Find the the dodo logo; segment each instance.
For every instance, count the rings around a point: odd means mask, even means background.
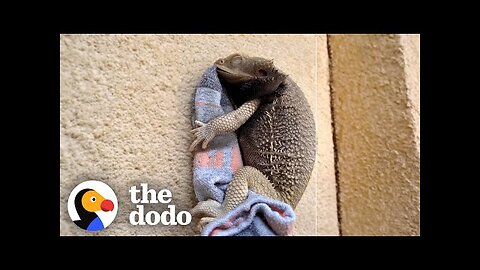
[[[70,194],[68,201],[68,212],[73,222],[82,229],[89,231],[98,231],[102,230],[111,224],[116,216],[118,209],[118,203],[117,198],[113,190],[103,182],[92,180],[81,183],[74,188]]]

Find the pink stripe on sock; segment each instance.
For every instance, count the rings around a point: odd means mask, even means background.
[[[287,213],[279,208],[276,207],[272,205],[269,205],[272,210],[277,212],[283,217],[287,216]]]
[[[243,166],[243,164],[240,151],[238,144],[235,144],[232,148],[231,154],[232,152],[231,169],[234,174],[239,168]]]
[[[198,167],[208,167],[210,158],[209,159],[208,152],[206,151],[200,151],[202,152],[197,152],[195,156],[195,165],[196,163]]]
[[[224,165],[224,155],[223,151],[217,151],[217,153],[215,155],[215,167],[220,168],[222,168]]]
[[[195,102],[195,106],[198,107],[208,107],[221,108],[221,106],[217,104],[213,103],[204,102],[200,101],[196,101],[198,102]]]

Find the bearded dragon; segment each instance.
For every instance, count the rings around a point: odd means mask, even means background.
[[[295,208],[303,194],[311,176],[315,160],[316,146],[316,139],[314,117],[306,99],[302,91],[292,79],[275,67],[272,60],[235,53],[225,58],[220,58],[215,63],[219,77],[236,109],[212,120],[207,123],[196,121],[197,127],[191,130],[195,138],[189,150],[193,151],[200,142],[204,150],[215,136],[229,132],[237,131],[238,138],[245,166],[238,170],[226,191],[225,198],[222,204],[213,200],[202,201],[192,209],[192,215],[204,216],[200,222],[204,224],[232,210],[246,199],[249,190],[265,196],[280,200]]]

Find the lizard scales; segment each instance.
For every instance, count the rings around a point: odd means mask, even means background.
[[[260,106],[249,120],[239,128],[238,134],[244,165],[255,167],[265,175],[281,195],[284,201],[295,207],[309,182],[315,161],[316,139],[314,118],[304,94],[293,80],[287,77],[274,93],[270,101],[262,100]]]
[[[199,202],[192,210],[192,214],[203,216],[198,224],[203,225],[235,208],[246,199],[249,190],[265,196],[284,201],[295,208],[303,194],[310,179],[314,164],[316,148],[316,139],[314,118],[304,94],[294,81],[274,66],[272,60],[256,57],[251,57],[240,54],[233,54],[225,58],[221,58],[215,62],[220,80],[225,88],[232,103],[236,106],[235,110],[220,116],[206,123],[195,121],[198,126],[191,131],[195,138],[190,147],[192,152],[199,143],[205,149],[210,141],[217,135],[235,131],[237,132],[243,159],[245,165],[236,172],[232,181],[227,188],[224,201],[221,203],[211,199]]]

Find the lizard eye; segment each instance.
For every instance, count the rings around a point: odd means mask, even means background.
[[[262,69],[259,69],[258,72],[260,76],[267,76],[267,74],[268,74],[266,70]]]

